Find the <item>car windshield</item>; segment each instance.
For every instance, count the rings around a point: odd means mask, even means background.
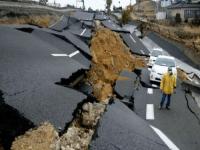
[[[151,54],[152,56],[159,57],[157,56],[162,55],[162,51],[154,50],[153,50]]]
[[[175,61],[172,59],[162,58],[158,58],[155,63],[157,65],[171,67],[175,67]]]

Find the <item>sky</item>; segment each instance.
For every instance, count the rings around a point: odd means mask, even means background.
[[[95,10],[97,9],[101,10],[105,9],[106,1],[107,0],[84,0],[85,2],[85,6],[87,10],[90,7]],[[129,2],[131,1],[132,4],[136,3],[135,2],[135,0],[116,0],[112,0],[113,2],[111,8],[112,8],[114,4],[117,7],[122,6],[124,8],[131,3]],[[72,5],[77,6],[76,1],[78,0],[48,0],[49,3],[53,3],[55,1],[56,3],[60,3],[62,7],[63,6],[66,6],[68,4]],[[81,3],[80,2],[78,6],[80,6]]]

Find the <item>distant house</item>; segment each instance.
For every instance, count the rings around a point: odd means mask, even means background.
[[[194,19],[199,18],[200,20],[200,3],[189,3],[191,4],[185,3],[178,3],[176,4],[172,4],[171,6],[167,7],[167,18],[170,19],[174,19],[176,15],[176,14],[180,14],[180,16],[183,22],[184,21],[190,19]]]

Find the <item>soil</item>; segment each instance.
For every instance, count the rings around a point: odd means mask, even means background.
[[[179,68],[177,70],[177,74],[178,78],[182,80],[183,81],[188,80],[188,76],[187,75],[184,71]]]
[[[54,128],[50,123],[44,123],[36,129],[32,129],[28,131],[23,135],[16,138],[14,142],[12,144],[11,150],[55,150],[59,149],[58,144],[59,142],[58,137],[59,139],[58,134]]]
[[[91,68],[87,75],[87,78],[88,82],[92,84],[93,88],[93,93],[97,100],[101,101],[105,101],[111,97],[113,93],[113,89],[112,87],[114,84],[119,75],[119,73],[123,70],[133,71],[134,69],[135,68],[140,67],[138,68],[145,66],[145,61],[141,58],[134,57],[130,52],[130,51],[123,42],[118,33],[113,32],[108,29],[103,28],[99,28],[101,29],[98,29],[91,42],[91,48],[92,58],[92,63]]]
[[[33,16],[29,15],[31,16],[26,16],[10,17],[5,17],[0,19],[0,24],[30,24],[43,27],[48,27],[59,19],[59,16],[53,15],[55,16],[47,15],[31,15]]]

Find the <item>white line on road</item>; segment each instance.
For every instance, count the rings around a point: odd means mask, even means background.
[[[136,42],[132,36],[130,35],[129,35],[133,42],[136,43]]]
[[[146,120],[154,120],[154,105],[152,104],[147,104],[146,107]]]
[[[163,141],[169,148],[171,150],[181,150],[168,138],[162,131],[155,127],[150,125],[150,126],[156,133]]]
[[[78,50],[74,52],[67,56],[71,57],[70,58],[74,56],[80,52]]]
[[[86,31],[86,27],[81,33],[80,35],[82,36],[85,32]]]
[[[157,85],[153,84],[152,83],[152,87],[159,87]]]
[[[65,54],[50,54],[53,56],[59,57],[63,57],[64,56],[65,57],[69,55]]]
[[[147,91],[148,94],[153,94],[153,89],[152,88],[148,88]]]
[[[142,54],[145,54],[143,50],[140,50]]]

